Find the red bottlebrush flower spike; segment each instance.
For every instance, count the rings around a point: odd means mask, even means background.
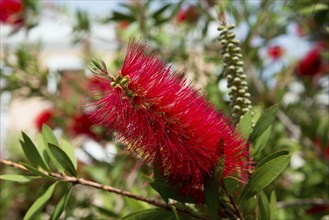
[[[276,46],[269,47],[267,51],[269,57],[273,59],[273,60],[277,60],[281,58],[284,53],[284,49],[280,46],[276,45]]]
[[[217,159],[224,156],[225,160],[223,177],[235,175],[240,175],[244,181],[249,165],[247,159],[248,153],[246,144],[236,132],[224,116],[217,112],[212,104],[206,101],[200,92],[190,87],[185,80],[179,77],[179,72],[175,71],[144,45],[130,41],[122,68],[117,77],[108,76],[108,81],[104,79],[104,83],[108,85],[108,91],[101,99],[90,105],[94,108],[92,118],[109,129],[117,131],[117,138],[128,146],[128,149],[135,153],[145,161],[152,163],[170,183],[178,185],[184,195],[192,197],[201,202],[203,198],[203,186],[205,177],[211,173]]]
[[[53,110],[51,109],[47,109],[43,111],[37,116],[37,118],[35,120],[35,124],[39,132],[40,131],[42,130],[42,125],[45,124],[49,124],[47,125],[51,124],[51,120],[53,117]]]
[[[82,113],[72,117],[72,120],[69,126],[68,130],[71,135],[76,136],[81,135],[85,135],[92,138],[97,140],[97,136],[95,132],[92,131],[93,122],[87,114]]]
[[[319,45],[317,46],[316,46],[312,49],[304,56],[300,62],[297,67],[297,73],[298,75],[311,78],[317,76],[315,75],[320,75],[324,73],[325,71],[325,63],[323,59],[321,58],[321,54],[324,49],[323,46]]]
[[[178,23],[181,23],[185,22],[191,24],[196,23],[198,20],[199,15],[198,14],[197,8],[194,6],[192,5],[187,8],[183,9],[180,9],[180,10],[176,16],[176,19]]]
[[[0,0],[0,9],[1,7],[0,16],[0,21],[6,24],[9,24],[20,25],[23,23],[23,19],[22,15],[23,11],[23,4],[21,0]]]

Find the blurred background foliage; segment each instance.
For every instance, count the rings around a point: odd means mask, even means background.
[[[111,1],[97,8],[98,1],[78,1],[86,7],[73,7],[71,1],[0,0],[1,40],[1,158],[22,161],[23,155],[18,142],[19,128],[34,137],[44,123],[51,127],[58,137],[67,139],[74,147],[77,155],[79,176],[135,193],[147,197],[160,197],[147,183],[152,174],[151,170],[129,155],[122,145],[116,142],[104,128],[96,126],[88,118],[88,110],[84,106],[92,89],[99,86],[98,80],[91,75],[87,68],[90,57],[105,59],[113,73],[119,71],[127,44],[131,37],[137,37],[157,50],[162,57],[175,66],[196,87],[204,91],[208,98],[225,114],[230,117],[228,93],[225,78],[222,73],[223,66],[217,28],[218,24],[214,0],[186,1],[142,1],[134,0],[115,3]],[[255,162],[281,148],[290,150],[292,157],[289,167],[278,180],[264,190],[268,195],[275,188],[279,209],[278,219],[329,219],[329,205],[301,204],[297,202],[309,199],[328,200],[329,176],[329,117],[328,113],[329,99],[329,81],[328,74],[329,2],[320,0],[286,1],[221,1],[227,16],[227,24],[236,24],[236,34],[241,43],[244,65],[247,76],[256,119],[269,105],[278,104],[279,108],[276,120],[266,132],[269,138],[260,152],[253,152]],[[81,219],[116,219],[143,208],[151,208],[150,205],[116,195],[77,185],[73,200],[69,203],[66,215]],[[37,183],[21,184],[1,180],[1,219],[21,219],[34,200],[39,187]],[[47,55],[47,40],[37,40],[35,32],[44,36],[46,30],[36,31],[43,23],[47,19],[48,31],[59,20],[69,28],[69,37],[65,39],[68,48],[58,50],[56,56],[61,57],[71,50],[77,50],[76,59],[62,66],[60,61],[53,66]],[[67,189],[63,183],[56,191],[50,202],[45,208],[39,219],[49,216],[58,200],[55,194]],[[24,108],[29,101],[41,107],[32,114],[23,115],[28,111],[35,111],[27,107],[15,116],[15,109]],[[18,118],[29,118],[30,124],[22,127]],[[6,167],[0,167],[2,173],[18,172]],[[98,35],[103,30],[109,34],[109,38]],[[94,45],[101,42],[100,47]]]

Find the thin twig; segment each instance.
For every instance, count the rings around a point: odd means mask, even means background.
[[[306,199],[291,201],[281,201],[277,202],[278,209],[279,208],[284,208],[294,206],[301,206],[314,205],[325,206],[329,206],[329,200],[319,199],[320,198],[317,198],[313,199]]]
[[[103,190],[109,192],[110,192],[127,197],[140,201],[153,205],[157,207],[171,211],[172,210],[171,206],[156,200],[150,199],[137,195],[134,194],[130,192],[121,190],[117,188],[111,186],[107,186],[102,184],[81,178],[78,178],[70,176],[64,176],[58,173],[49,173],[45,171],[41,171],[45,174],[54,177],[59,180],[70,182],[74,184],[78,184]],[[6,165],[7,166],[11,166],[24,171],[29,172],[24,166],[18,163],[12,161],[0,159],[0,164]],[[207,220],[207,218],[197,215],[188,210],[176,207],[177,211],[188,215],[196,219]]]

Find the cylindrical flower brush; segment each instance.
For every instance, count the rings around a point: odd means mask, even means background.
[[[106,127],[111,131],[116,131],[118,140],[127,145],[128,149],[133,152],[145,162],[150,163],[159,168],[162,175],[170,183],[179,187],[183,195],[195,198],[198,202],[202,201],[204,180],[206,176],[211,174],[217,159],[225,157],[224,169],[222,177],[231,176],[238,176],[243,180],[248,169],[246,143],[237,133],[229,121],[220,113],[216,111],[214,106],[206,100],[202,93],[189,86],[187,82],[179,76],[180,74],[162,60],[145,45],[132,40],[129,44],[124,62],[120,72],[115,76],[109,74],[104,63],[93,61],[97,70],[92,71],[103,76],[103,85],[107,90],[102,92],[99,100],[91,104],[93,108],[92,118],[98,123]]]

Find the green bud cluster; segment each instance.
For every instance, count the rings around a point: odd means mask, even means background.
[[[128,75],[126,76],[122,76],[120,71],[119,73],[116,77],[111,75],[110,74],[107,69],[105,62],[99,59],[91,59],[88,68],[89,66],[89,69],[93,74],[108,78],[111,82],[110,81],[110,86],[114,88],[117,87],[118,87],[122,88],[127,96],[131,98],[135,96],[135,95],[128,87],[130,81],[130,77]]]
[[[127,96],[131,98],[135,96],[135,94],[131,91],[129,90],[128,85],[130,81],[130,80],[129,76],[121,76],[121,74],[119,74],[110,84],[110,86],[114,88],[117,87],[121,87],[125,92]]]
[[[232,110],[232,114],[233,120],[237,123],[242,117],[246,112],[251,111],[252,105],[251,107],[250,94],[248,91],[248,87],[246,79],[246,75],[244,72],[241,49],[239,45],[240,41],[235,38],[235,34],[233,31],[234,25],[230,26],[222,26],[218,28],[220,35],[219,40],[222,46],[222,52],[224,63],[224,73],[228,80],[229,96],[231,100],[230,106]]]

